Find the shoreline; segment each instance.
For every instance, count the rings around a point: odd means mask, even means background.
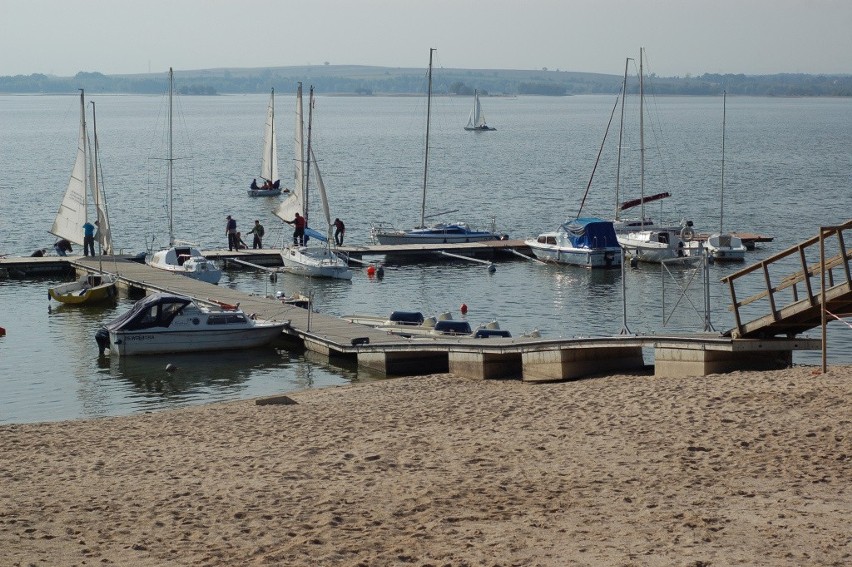
[[[616,375],[547,384],[473,380],[444,375],[404,378],[288,393],[295,404],[262,405],[251,399],[123,417],[0,426],[0,472],[6,489],[0,497],[0,539],[5,565],[51,564],[214,565],[257,564],[316,565],[710,565],[832,565],[852,562],[852,540],[846,527],[852,508],[852,417],[852,366],[834,366],[823,376],[816,367],[799,366],[784,370],[672,379],[641,375]]]

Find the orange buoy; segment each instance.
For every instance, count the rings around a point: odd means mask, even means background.
[[[374,265],[370,265],[367,269],[367,273],[370,277],[371,276],[375,275],[376,269]]]
[[[464,303],[463,303],[460,308],[460,310],[462,314],[466,314],[468,311],[468,306]]]

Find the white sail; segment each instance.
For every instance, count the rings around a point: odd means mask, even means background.
[[[297,88],[296,106],[295,133],[294,139],[295,143],[294,170],[294,185],[289,195],[279,206],[275,212],[276,215],[283,220],[292,221],[297,211],[300,215],[304,215],[304,184],[303,180],[304,162],[302,86],[300,82]]]
[[[320,195],[323,210],[330,233],[331,219],[328,201],[325,187],[321,175],[313,148],[311,148],[311,158],[313,162],[314,170],[316,177],[316,183],[318,191]]]
[[[264,134],[264,145],[263,150],[260,177],[273,182],[279,179],[278,170],[277,145],[274,124],[274,90],[273,88],[270,99],[266,119]]]
[[[474,106],[471,112],[467,126],[469,128],[480,128],[486,123],[485,118],[482,112],[478,94],[475,90],[474,101]]]
[[[99,244],[99,253],[109,255],[113,254],[112,245],[111,232],[107,209],[107,204],[105,192],[101,181],[99,155],[99,145],[97,133],[95,110],[95,103],[92,101],[93,127],[93,143],[89,145],[92,149],[90,162],[91,166],[89,178],[89,187],[93,202],[95,206],[97,217],[98,229],[96,233],[96,240]]]
[[[81,246],[83,245],[83,225],[86,221],[87,211],[87,198],[86,194],[87,186],[87,132],[86,128],[84,94],[81,90],[80,99],[80,121],[76,160],[73,167],[69,183],[53,224],[49,232],[59,238],[63,238]]]

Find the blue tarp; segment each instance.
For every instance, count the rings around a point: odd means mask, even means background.
[[[565,222],[561,227],[568,235],[569,239],[574,247],[579,248],[590,248],[613,247],[619,246],[614,227],[612,222],[593,217],[579,218]]]
[[[306,243],[308,238],[314,238],[322,242],[327,242],[327,237],[323,234],[309,227],[305,229],[306,240]]]

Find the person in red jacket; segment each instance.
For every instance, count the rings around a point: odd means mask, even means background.
[[[289,221],[285,220],[284,222],[294,225],[293,241],[295,245],[300,245],[300,246],[304,244],[304,237],[306,225],[305,217],[302,216],[296,211],[294,221]]]

